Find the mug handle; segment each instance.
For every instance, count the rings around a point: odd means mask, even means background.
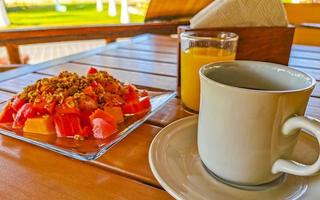
[[[320,154],[318,158],[312,165],[307,165],[292,161],[281,159],[276,160],[272,167],[272,173],[284,172],[287,173],[300,176],[309,176],[315,174],[320,168]],[[297,116],[289,119],[285,122],[282,128],[282,133],[285,135],[291,135],[295,133],[300,129],[304,129],[312,133],[312,136],[316,138],[320,146],[320,122],[312,118],[308,117],[301,116]]]

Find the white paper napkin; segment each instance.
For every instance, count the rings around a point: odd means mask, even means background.
[[[256,26],[287,26],[288,22],[286,13],[285,9],[281,0],[215,0],[215,1],[202,10],[198,13],[190,20],[190,24],[191,28],[199,28],[222,27],[233,27]]]

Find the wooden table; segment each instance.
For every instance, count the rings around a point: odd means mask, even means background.
[[[176,97],[145,123],[130,134],[123,140],[98,159],[90,162],[84,162],[69,158],[35,146],[4,136],[0,135],[0,199],[142,199],[172,199],[170,195],[164,191],[152,174],[148,162],[148,151],[150,143],[154,137],[163,127],[176,120],[191,115],[183,111],[180,100]],[[0,74],[0,102],[6,101],[25,86],[41,78],[55,75],[64,70],[74,71],[80,74],[85,74],[88,68],[93,65],[106,70],[122,81],[128,81],[141,86],[171,90],[176,90],[177,75],[176,64],[177,58],[176,39],[165,36],[143,35],[129,40],[115,43],[93,50],[43,63],[20,68]],[[312,75],[320,81],[320,48],[295,45],[293,49],[290,61],[290,65]],[[306,114],[320,119],[320,88],[318,84],[310,100]]]

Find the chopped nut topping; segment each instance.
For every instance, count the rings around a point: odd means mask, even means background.
[[[96,107],[103,108],[107,102],[108,106],[117,105],[123,103],[122,95],[128,93],[128,85],[123,84],[113,77],[108,73],[104,71],[100,71],[94,74],[90,74],[86,76],[80,76],[75,73],[64,71],[57,76],[50,78],[46,78],[38,80],[35,84],[27,86],[24,91],[18,96],[28,102],[33,103],[40,103],[43,97],[47,105],[55,101],[58,105],[64,103],[66,98],[72,97],[77,103],[73,101],[67,101],[67,107],[75,107],[80,104],[85,105],[79,101],[87,99],[88,98],[79,98],[84,95],[88,96],[96,101]],[[93,94],[87,94],[83,91],[89,86],[92,86],[93,90]]]
[[[76,140],[82,140],[80,141],[84,140],[84,137],[83,137],[79,135],[74,135],[73,139],[74,138]]]

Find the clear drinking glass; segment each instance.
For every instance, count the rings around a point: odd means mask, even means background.
[[[181,97],[184,108],[189,111],[197,113],[199,109],[200,90],[199,71],[200,67],[206,64],[214,62],[226,61],[230,61],[235,60],[237,44],[238,38],[239,38],[237,34],[229,32],[211,32],[185,32],[180,34],[181,46],[180,58],[181,60],[180,72],[181,80]]]

